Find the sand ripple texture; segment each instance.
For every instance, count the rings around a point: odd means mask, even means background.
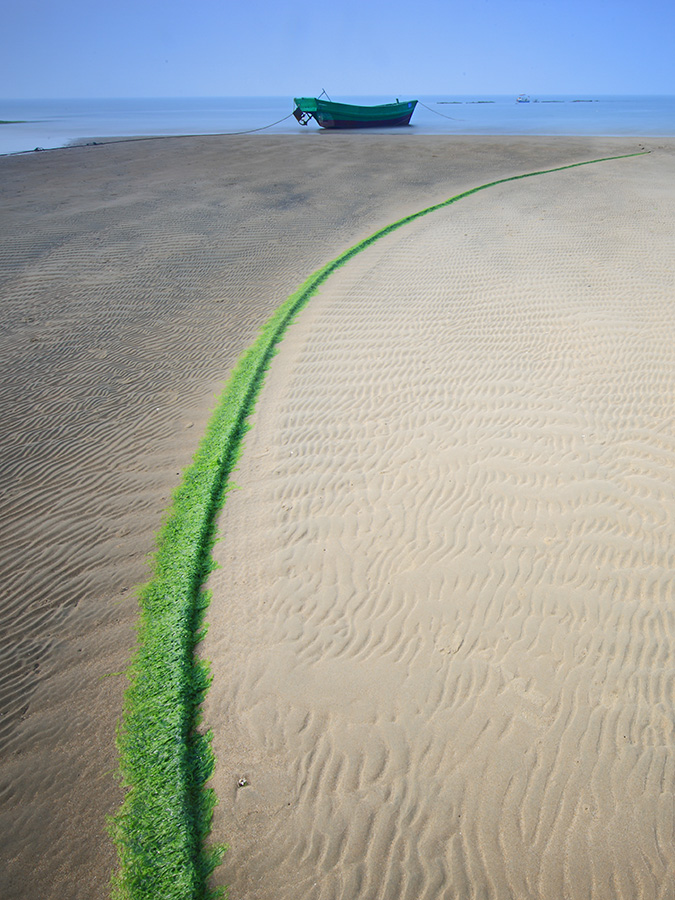
[[[135,586],[148,577],[147,557],[171,493],[193,453],[230,368],[271,312],[311,273],[358,239],[401,216],[495,177],[600,155],[593,140],[518,142],[466,139],[450,148],[446,141],[378,138],[323,140],[321,135],[300,138],[212,137],[122,143],[0,158],[0,395],[2,491],[0,497],[0,834],[0,894],[1,898],[106,898],[115,853],[105,833],[105,816],[119,806],[114,735],[125,681],[106,675],[125,669],[134,643]]]
[[[207,702],[207,719],[216,729],[217,836],[233,846],[218,876],[237,900],[392,900],[491,898],[662,898],[674,896],[675,509],[673,200],[672,159],[656,154],[499,186],[427,217],[370,248],[337,273],[292,328],[273,364],[238,473],[239,487],[223,514],[206,655],[214,661],[214,684]]]
[[[310,142],[252,138],[208,138],[116,144],[0,159],[1,433],[0,564],[3,573],[0,617],[0,897],[106,897],[115,854],[105,833],[105,818],[122,800],[115,780],[114,728],[121,711],[123,679],[103,677],[126,667],[133,642],[134,586],[148,577],[147,557],[171,492],[194,451],[229,369],[268,316],[306,277],[362,235],[478,180],[476,154],[465,154],[463,171],[432,140],[411,155],[409,143],[324,141],[312,136]],[[541,152],[546,160],[589,154],[589,148],[547,146]],[[514,167],[511,153],[498,151],[490,156],[498,173]],[[522,167],[532,164],[523,152]]]

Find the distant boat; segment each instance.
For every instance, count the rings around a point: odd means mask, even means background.
[[[519,103],[528,103],[530,102],[530,98],[528,95],[522,94],[516,98],[516,102]]]
[[[305,125],[313,117],[322,128],[355,128],[404,126],[408,125],[418,101],[414,100],[373,106],[364,106],[338,103],[319,98],[294,98],[296,107],[293,114],[301,125]]]

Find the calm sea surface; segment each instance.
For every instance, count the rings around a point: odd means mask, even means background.
[[[193,134],[217,134],[253,131],[260,134],[300,134],[319,128],[313,123],[303,129],[291,116],[294,101],[289,97],[220,98],[87,99],[69,100],[0,100],[0,119],[10,123],[0,125],[0,154],[46,149],[91,141],[101,138]],[[532,96],[529,103],[517,103],[515,96],[472,96],[422,96],[407,133],[422,134],[507,135],[598,135],[675,136],[675,96]],[[333,97],[334,100],[367,104],[389,102],[395,97]]]

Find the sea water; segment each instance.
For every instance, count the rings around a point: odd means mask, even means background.
[[[92,142],[102,139],[166,135],[251,133],[258,134],[303,134],[321,129],[313,122],[302,128],[292,116],[293,97],[213,97],[203,98],[0,100],[0,120],[9,123],[0,125],[0,154],[23,152]],[[461,135],[558,135],[675,136],[675,96],[531,96],[528,103],[519,103],[514,96],[468,96],[434,95],[416,97],[420,102],[407,129],[376,129],[380,132]],[[331,99],[349,103],[373,104],[394,101],[395,97],[336,97]]]

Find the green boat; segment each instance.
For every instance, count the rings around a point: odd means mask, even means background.
[[[292,113],[301,125],[305,125],[313,117],[322,128],[355,128],[403,126],[408,125],[418,100],[391,103],[373,106],[365,106],[337,103],[320,98],[294,98],[296,109]]]

